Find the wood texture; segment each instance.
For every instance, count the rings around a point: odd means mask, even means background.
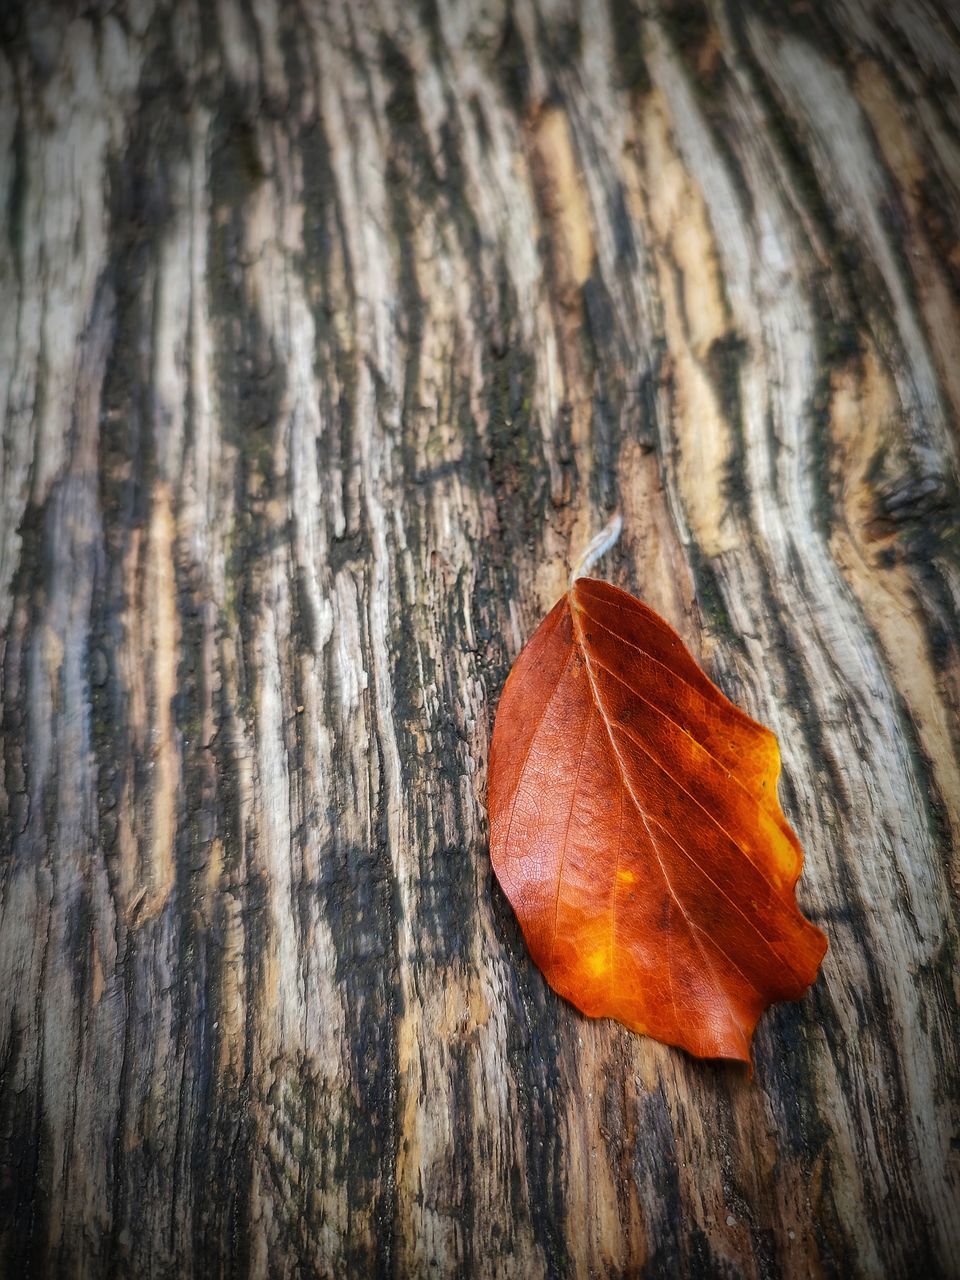
[[[959,1251],[957,840],[960,830],[957,429],[960,400],[960,37],[947,0],[594,2],[123,0],[111,4],[3,5],[0,68],[0,611],[3,753],[0,906],[0,1272],[6,1276],[892,1276],[957,1274]],[[807,851],[799,903],[832,940],[822,975],[805,1001],[768,1012],[756,1036],[756,1072],[699,1062],[564,1005],[532,967],[510,908],[491,882],[484,801],[487,745],[498,693],[520,645],[564,588],[570,560],[618,505],[626,534],[604,571],[670,620],[729,696],[778,733],[785,761],[781,800]]]

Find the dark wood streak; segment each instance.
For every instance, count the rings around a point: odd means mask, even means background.
[[[957,913],[960,824],[957,465],[960,341],[960,48],[949,5],[770,5],[763,0],[444,3],[131,0],[71,14],[8,4],[0,21],[0,405],[0,1271],[5,1275],[867,1276],[954,1273],[959,1254]],[[498,696],[520,645],[564,589],[571,558],[618,506],[627,528],[603,570],[669,618],[727,693],[777,732],[784,757],[783,802],[807,852],[800,902],[832,939],[823,974],[804,1002],[774,1009],[760,1023],[754,1080],[579,1016],[542,982],[488,865],[484,795],[488,740]]]

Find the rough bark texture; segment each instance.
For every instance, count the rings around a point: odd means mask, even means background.
[[[957,439],[960,404],[960,46],[949,0],[599,2],[121,0],[3,7],[0,67],[0,491],[3,776],[0,923],[0,1272],[6,1276],[897,1276],[955,1274],[959,1252],[957,839],[960,834]],[[806,1000],[766,1014],[756,1041],[756,1072],[699,1062],[562,1004],[531,965],[514,918],[490,876],[484,804],[486,752],[498,691],[521,644],[563,589],[570,558],[619,505],[627,531],[604,570],[671,620],[727,693],[778,733],[786,762],[781,798],[807,852],[800,904],[832,939],[822,975]]]

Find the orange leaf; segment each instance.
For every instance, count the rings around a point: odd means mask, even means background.
[[[828,941],[800,912],[794,899],[803,853],[776,800],[780,758],[775,736],[735,707],[704,675],[672,629],[642,602],[604,582],[579,578],[552,610],[519,656],[502,693],[491,746],[488,795],[493,868],[521,923],[531,954],[553,988],[591,1017],[606,1016],[699,1056],[750,1060],[750,1041],[760,1013],[774,1001],[800,998],[817,974]]]

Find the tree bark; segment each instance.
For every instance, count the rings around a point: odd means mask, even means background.
[[[401,0],[122,0],[4,8],[0,70],[0,279],[2,752],[0,900],[0,1272],[12,1276],[891,1276],[959,1274],[957,851],[960,824],[957,435],[960,400],[960,37],[947,0],[845,0],[841,3]],[[804,1001],[768,1012],[757,1034],[755,1071],[698,1061],[561,1003],[534,968],[489,865],[484,797],[487,748],[499,691],[519,648],[563,589],[572,557],[619,506],[626,533],[603,570],[669,619],[728,695],[777,732],[785,761],[781,798],[807,853],[798,899],[832,943],[820,978]]]

